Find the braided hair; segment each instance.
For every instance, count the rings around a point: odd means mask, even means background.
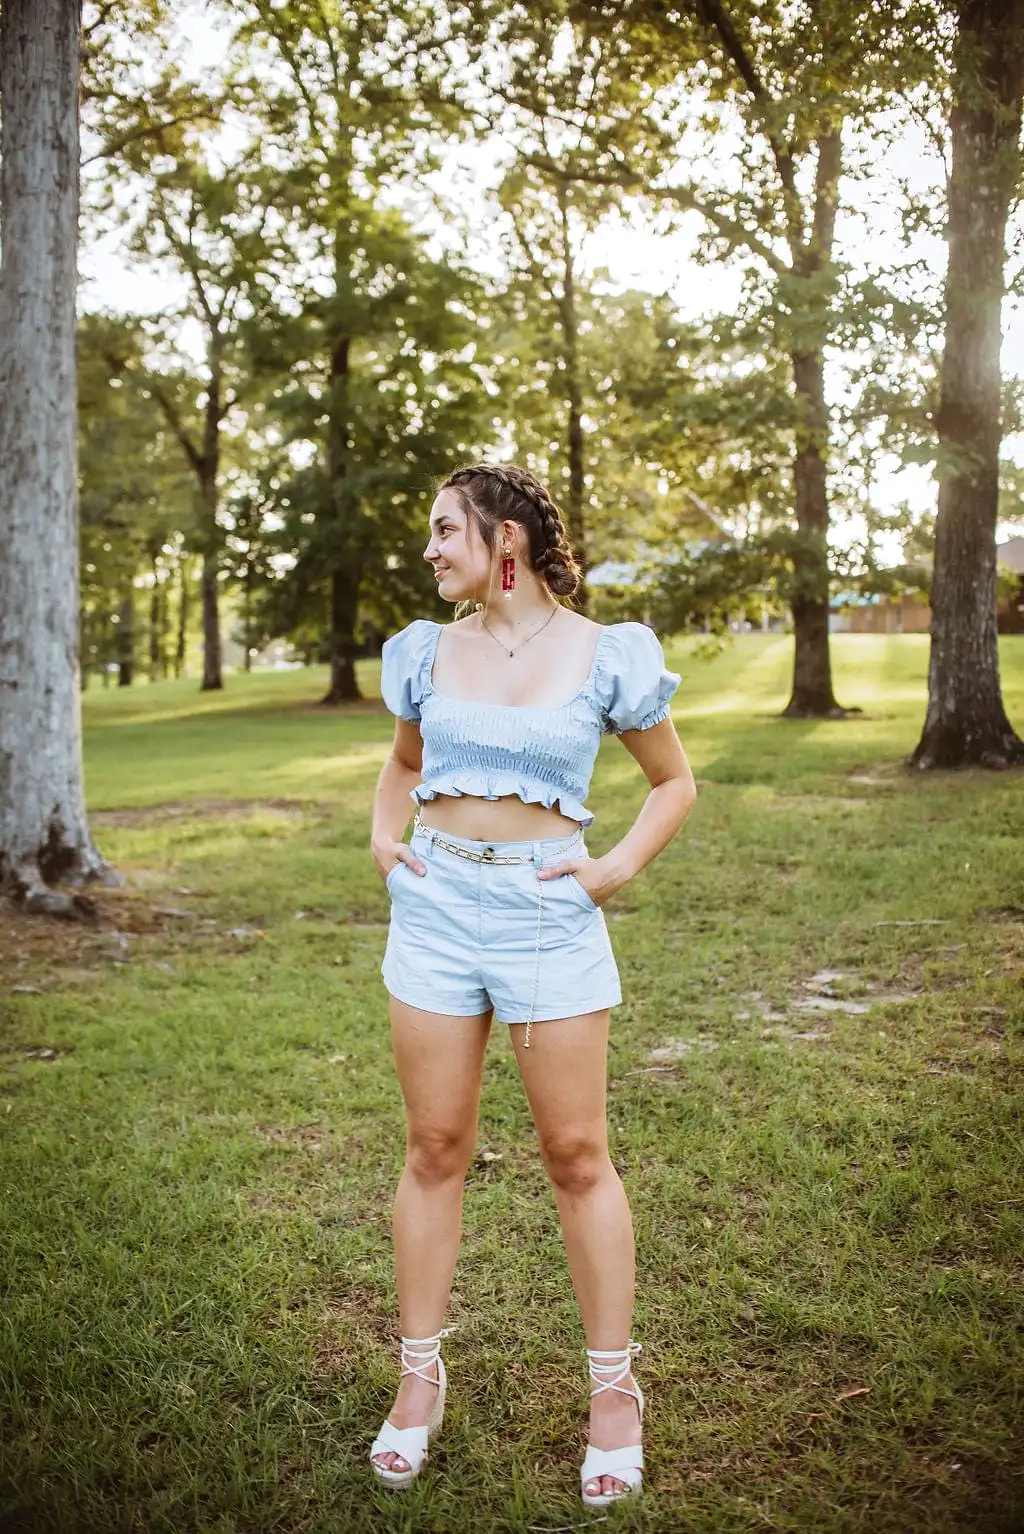
[[[583,577],[567,538],[561,511],[544,485],[530,472],[514,465],[475,464],[456,469],[438,486],[438,490],[450,489],[455,492],[486,543],[493,546],[499,526],[505,519],[519,523],[526,532],[530,566],[556,597],[572,596]]]

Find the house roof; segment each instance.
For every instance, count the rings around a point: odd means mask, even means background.
[[[587,573],[587,581],[590,586],[621,585],[629,585],[634,583],[638,576],[639,568],[638,564],[610,560],[606,560],[592,567]]]
[[[1024,535],[1019,535],[1011,538],[1005,542],[996,546],[997,561],[1017,574],[1024,574]]]

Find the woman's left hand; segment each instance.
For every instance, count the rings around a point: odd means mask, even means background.
[[[573,875],[598,908],[604,904],[626,881],[616,876],[604,859],[577,858],[554,864],[541,870],[537,876],[540,881],[550,881],[566,875]]]

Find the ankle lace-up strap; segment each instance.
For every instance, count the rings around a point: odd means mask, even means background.
[[[401,1375],[414,1374],[430,1383],[436,1384],[437,1380],[431,1372],[438,1361],[442,1339],[448,1335],[451,1330],[446,1328],[431,1337],[419,1339],[401,1337]]]
[[[615,1391],[637,1400],[636,1390],[621,1386],[621,1381],[627,1378],[631,1372],[632,1360],[643,1350],[640,1343],[630,1340],[624,1349],[612,1350],[587,1350],[590,1376],[595,1385],[590,1392],[591,1398],[605,1391]],[[606,1378],[613,1373],[614,1378]]]

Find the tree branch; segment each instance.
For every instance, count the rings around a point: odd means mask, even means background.
[[[787,275],[792,270],[759,235],[723,211],[707,203],[691,187],[679,187],[652,190],[650,194],[674,203],[685,210],[698,212],[721,235],[735,245],[743,246],[761,259],[778,275]]]
[[[147,375],[146,386],[161,408],[170,427],[180,444],[193,471],[199,476],[202,469],[202,459],[183,424],[179,412],[174,404],[154,380],[152,375]]]
[[[775,104],[759,78],[753,63],[720,0],[698,0],[700,11],[706,23],[718,33],[727,54],[732,60],[759,110],[776,165],[783,190],[783,199],[792,254],[795,262],[804,243],[804,209],[795,183],[795,163],[791,150],[780,137],[774,125]]]
[[[723,211],[704,201],[693,187],[653,187],[642,177],[625,167],[615,173],[596,171],[579,167],[565,168],[549,157],[535,154],[521,154],[523,162],[537,168],[556,181],[575,182],[601,186],[618,186],[628,191],[642,192],[649,197],[675,203],[685,210],[697,212],[716,228],[722,236],[749,250],[761,259],[778,275],[790,274],[792,270],[759,235]]]
[[[548,280],[542,265],[537,260],[514,211],[507,209],[506,211],[512,225],[514,235],[526,262],[531,277],[553,302],[557,302],[557,296]]]
[[[191,122],[199,123],[203,122],[210,123],[216,120],[213,114],[201,111],[184,113],[169,120],[137,129],[122,136],[96,153],[86,157],[81,162],[83,166],[117,155],[130,144],[152,137],[159,137],[165,132],[178,125]]]
[[[831,259],[835,227],[838,184],[841,166],[841,134],[833,130],[827,130],[819,135],[817,142],[817,160],[815,178],[815,196],[811,237],[808,246],[808,253],[816,269]]]
[[[341,73],[339,59],[332,32],[332,25],[327,15],[323,0],[318,0],[318,9],[323,29],[324,41],[330,61],[336,99],[340,99],[341,93]]]
[[[328,154],[318,108],[302,72],[297,55],[283,35],[284,28],[279,13],[269,10],[264,6],[260,6],[261,18],[269,33],[273,38],[288,68],[298,92],[306,107],[312,139],[325,161],[329,163],[330,158]]]

